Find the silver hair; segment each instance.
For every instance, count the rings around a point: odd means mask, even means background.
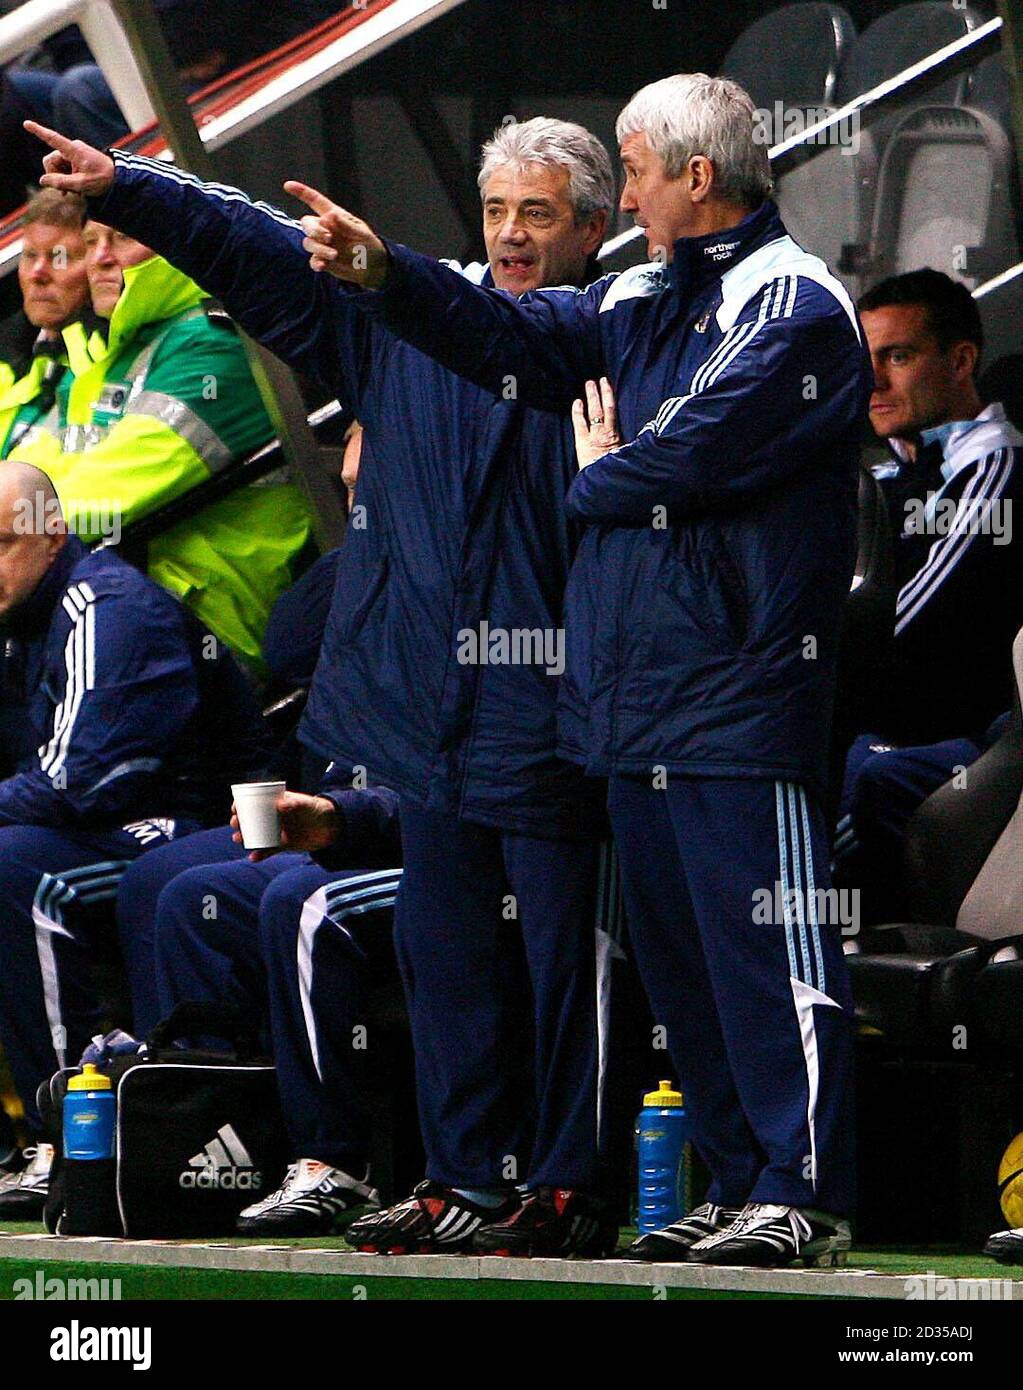
[[[713,163],[718,197],[744,207],[756,208],[770,195],[773,185],[766,145],[754,138],[754,103],[746,91],[731,80],[696,73],[674,75],[643,87],[630,100],[617,118],[616,133],[619,143],[630,135],[642,133],[663,161],[669,178],[679,177],[693,155],[703,155]]]
[[[494,137],[483,145],[478,182],[481,198],[485,196],[486,185],[498,166],[509,164],[519,167],[530,163],[557,164],[569,170],[570,194],[577,223],[581,223],[598,211],[613,212],[616,200],[615,178],[610,157],[603,143],[581,125],[550,118],[537,117],[521,123],[509,120],[495,131]]]

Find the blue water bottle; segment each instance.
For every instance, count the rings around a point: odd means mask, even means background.
[[[690,1123],[681,1092],[674,1090],[669,1081],[661,1081],[658,1090],[646,1094],[637,1124],[638,1180],[638,1201],[637,1228],[640,1235],[663,1228],[682,1217],[691,1207],[691,1168]]]
[[[74,1161],[110,1160],[113,1156],[116,1102],[109,1077],[99,1071],[94,1064],[86,1063],[80,1075],[69,1078],[64,1104],[64,1152],[67,1159]]]

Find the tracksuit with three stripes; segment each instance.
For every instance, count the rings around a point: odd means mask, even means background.
[[[1023,549],[1012,533],[1013,512],[1023,501],[1023,437],[1008,419],[1001,404],[993,402],[972,419],[924,430],[916,457],[911,461],[899,441],[892,441],[893,461],[874,467],[888,503],[895,548],[897,594],[892,673],[872,731],[857,740],[849,752],[835,847],[836,876],[870,893],[872,916],[894,921],[905,909],[897,867],[908,820],[926,797],[974,761],[999,736],[999,717],[1013,702],[1010,649],[1023,620]]]
[[[655,1015],[692,1103],[697,1143],[713,1174],[709,1200],[733,1206],[751,1200],[847,1213],[852,1206],[851,1005],[838,923],[821,921],[829,882],[820,793],[825,780],[841,618],[853,573],[859,437],[872,382],[855,307],[825,266],[790,240],[770,199],[733,229],[676,242],[671,264],[638,267],[579,291],[559,287],[514,299],[475,287],[437,263],[392,243],[384,288],[351,296],[362,311],[447,366],[494,390],[513,379],[522,401],[566,411],[586,380],[608,376],[616,394],[622,445],[580,471],[567,494],[568,515],[585,524],[566,594],[567,665],[560,692],[561,751],[591,773],[610,778],[609,808],[622,866],[629,931]]]
[[[154,988],[135,997],[135,1034],[144,1037],[153,1023],[183,1001],[222,1001],[249,1013],[265,1032],[275,1064],[282,1107],[294,1158],[314,1158],[360,1177],[368,1162],[369,1114],[364,1071],[371,1039],[366,1010],[369,988],[396,973],[391,937],[393,908],[402,873],[397,798],[383,787],[353,791],[328,780],[319,790],[339,808],[343,830],[337,843],[316,863],[309,855],[285,852],[251,864],[226,828],[201,832],[146,857],[127,870],[117,904],[121,936],[150,959]]]
[[[321,657],[299,736],[308,747],[400,795],[405,868],[394,928],[416,1054],[418,1107],[429,1178],[454,1187],[503,1189],[515,1182],[594,1189],[599,1181],[597,1084],[601,1061],[596,995],[600,844],[605,825],[601,786],[556,754],[563,590],[581,529],[566,518],[563,499],[577,468],[568,414],[528,408],[506,389],[485,390],[459,379],[367,318],[345,287],[310,270],[301,227],[286,215],[224,185],[206,184],[161,162],[117,152],[114,184],[92,212],[161,252],[218,298],[249,334],[338,396],[364,426],[356,521],[347,531]],[[488,282],[490,272],[478,266],[465,274]]]
[[[3,626],[7,651],[16,646],[39,750],[0,786],[0,1038],[30,1123],[36,1126],[35,1089],[59,1067],[75,1062],[96,1026],[98,1005],[89,961],[99,946],[100,921],[89,908],[112,901],[125,869],[135,858],[223,816],[232,777],[259,774],[263,758],[258,707],[248,681],[231,658],[172,597],[109,551],[90,553],[73,536],[67,540],[33,594],[8,615]]]

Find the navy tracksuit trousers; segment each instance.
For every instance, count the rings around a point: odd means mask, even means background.
[[[131,985],[134,1036],[145,1039],[163,1016],[158,995],[154,936],[156,903],[162,890],[174,877],[190,868],[245,859],[246,850],[232,841],[232,832],[229,825],[203,830],[164,846],[131,864],[122,879],[117,898],[117,920],[121,951]]]
[[[767,781],[688,778],[675,774],[662,791],[640,778],[612,777],[608,805],[621,864],[629,931],[640,975],[693,1115],[694,1141],[712,1177],[708,1200],[732,1207],[754,1202],[817,1208],[837,1216],[850,1213],[854,1198],[852,1063],[853,1011],[839,924],[828,924],[828,847],[823,816],[811,796],[794,784]]]
[[[108,950],[110,907],[129,864],[167,845],[172,834],[187,838],[193,822],[144,821],[104,833],[68,832],[33,826],[0,827],[0,1037],[31,1131],[41,1130],[35,1099],[38,1086],[60,1068],[75,1064],[101,1021],[92,966],[98,950]]]
[[[365,1007],[370,984],[394,970],[391,937],[392,909],[402,870],[327,872],[304,855],[283,853],[253,865],[245,859],[193,867],[171,877],[156,899],[155,940],[157,994],[160,1011],[166,1013],[183,1000],[216,1000],[232,1003],[267,1017],[283,1111],[294,1157],[314,1158],[360,1176],[367,1164],[369,1125],[363,1073],[366,1056]]]
[[[928,796],[981,756],[984,748],[966,737],[923,746],[897,747],[886,743],[879,735],[868,734],[856,738],[848,753],[833,850],[833,871],[836,883],[859,887],[866,905],[866,923],[901,921],[907,908],[903,870],[904,838],[911,817]]]
[[[595,949],[602,850],[599,843],[543,840],[473,824],[403,803],[401,809],[405,872],[396,912],[395,941],[413,1030],[418,1106],[429,1178],[448,1185],[476,1189],[517,1182],[594,1190],[599,1184],[597,1116],[598,1056]],[[524,957],[525,981],[515,968],[515,952]],[[521,1083],[531,1074],[532,1097]]]

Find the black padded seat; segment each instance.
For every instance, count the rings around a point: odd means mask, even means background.
[[[731,47],[722,64],[721,75],[735,80],[749,92],[757,108],[773,109],[776,101],[789,108],[831,105],[837,89],[841,67],[851,51],[856,37],[855,25],[842,5],[812,1],[775,9],[746,28]]]
[[[971,946],[952,955],[931,951],[906,951],[887,954],[862,953],[848,956],[857,1022],[881,1034],[888,1044],[906,1051],[946,1052],[955,1057],[955,1026],[967,1020],[973,982],[983,967],[988,954],[983,946]]]
[[[772,114],[772,144],[787,136],[791,115],[799,114],[806,125],[833,113],[842,72],[856,43],[856,29],[843,7],[819,2],[784,5],[749,26],[734,44],[722,63],[721,74],[739,82],[749,91],[756,107]],[[852,161],[836,146],[828,146],[808,158],[800,157],[776,178],[775,196],[785,225],[797,242],[836,268],[844,244],[854,238],[849,231],[857,204]],[[781,126],[774,118],[779,105],[785,115]]]
[[[983,1040],[990,1045],[1002,1049],[1023,1050],[1023,957],[1012,960],[990,961],[977,975],[972,984],[972,1015],[980,1027]],[[1023,946],[1017,948],[1023,956]]]
[[[986,22],[986,18],[975,6],[954,7],[943,0],[914,0],[914,3],[903,4],[872,22],[858,38],[840,74],[836,96],[840,106],[898,74],[947,45],[969,34]],[[928,103],[962,105],[971,99],[973,72],[964,71],[935,86],[925,95]]]
[[[1011,1008],[1000,1001],[1015,999],[1023,1032],[1023,993],[1015,993],[1022,975],[1013,961],[988,963],[1016,928],[1015,898],[1006,913],[1005,894],[1016,891],[999,877],[989,888],[984,876],[1015,832],[1023,790],[1023,710],[1018,693],[1023,686],[1023,631],[1013,646],[1013,665],[1017,694],[1009,727],[970,769],[965,788],[952,780],[932,794],[915,813],[907,829],[905,858],[908,901],[915,921],[870,928],[849,943],[847,956],[858,1017],[898,1047],[951,1048],[953,1027],[974,1019],[986,1034],[986,1000],[998,1003],[992,1028],[1004,1037]],[[1020,930],[1023,930],[1023,902],[1019,903]],[[978,901],[978,884],[988,890]],[[964,913],[964,904],[974,904],[973,912]],[[976,979],[983,972],[986,978],[982,987]]]

